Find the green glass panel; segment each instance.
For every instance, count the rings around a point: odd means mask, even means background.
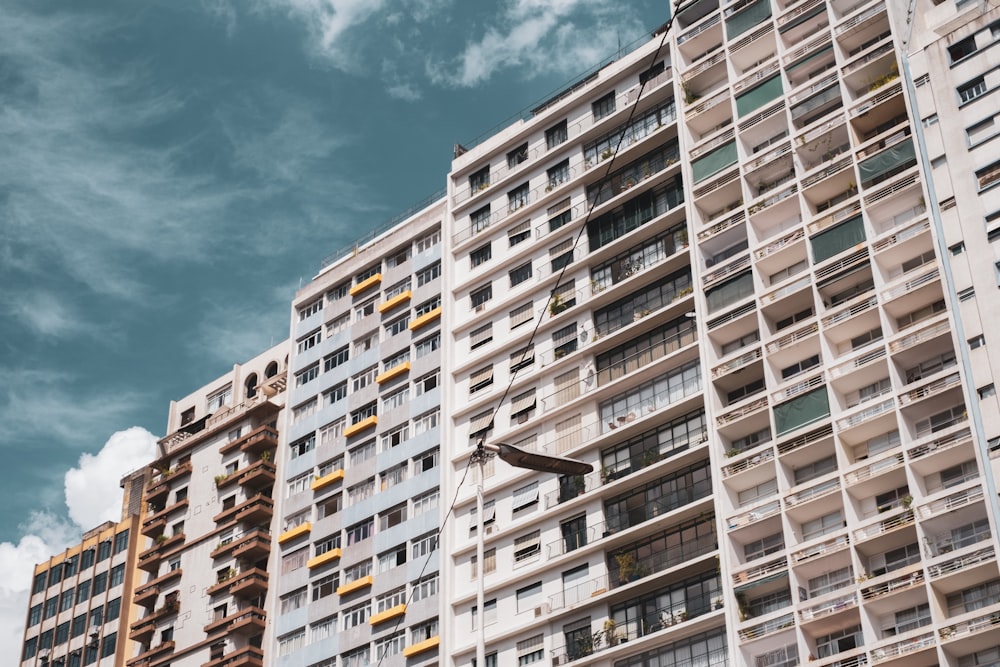
[[[866,237],[862,217],[858,215],[832,228],[823,231],[810,239],[812,247],[814,263],[819,263],[865,241]]]
[[[779,436],[792,431],[807,424],[815,422],[830,415],[829,401],[826,387],[821,387],[780,405],[774,407],[775,426]]]
[[[783,95],[783,89],[780,75],[775,75],[759,85],[736,97],[737,113],[741,117],[758,108]]]
[[[831,52],[833,47],[831,46],[827,46],[789,65],[786,69],[789,71],[795,69]]]
[[[771,9],[769,0],[758,0],[758,1],[746,7],[726,20],[726,27],[727,37],[730,41],[737,36],[751,29],[765,20],[771,17]]]
[[[912,140],[906,139],[886,149],[874,156],[859,163],[859,172],[862,185],[867,184],[881,176],[905,165],[908,166],[915,163],[915,150]]]
[[[737,161],[737,151],[735,141],[731,141],[700,158],[692,162],[692,169],[694,182],[698,182],[720,171],[733,164]]]
[[[706,292],[706,297],[709,313],[713,313],[740,301],[754,293],[753,277],[750,272],[746,272]]]

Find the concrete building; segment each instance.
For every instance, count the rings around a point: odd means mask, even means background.
[[[138,493],[132,496],[127,488],[122,521],[109,521],[85,533],[80,544],[35,566],[27,616],[24,643],[19,665],[23,667],[82,667],[90,664],[99,667],[124,667],[134,645],[123,630],[132,617],[131,593],[137,578],[138,531],[139,523]]]
[[[712,665],[995,665],[1000,651],[1000,573],[996,564],[997,500],[992,459],[1000,439],[1000,418],[989,351],[996,330],[1000,204],[996,135],[1000,10],[984,2],[700,1],[686,4],[670,28],[533,110],[533,114],[456,156],[449,179],[445,240],[444,497],[458,496],[455,514],[443,533],[442,644],[446,665],[471,665],[479,622],[487,628],[487,664]],[[475,607],[475,492],[466,475],[468,456],[480,437],[590,461],[599,471],[584,478],[555,479],[492,462],[487,472],[483,571],[488,592],[481,615]]]
[[[441,227],[445,212],[441,195],[432,202],[404,215],[352,247],[328,259],[319,274],[297,293],[293,304],[288,423],[277,502],[280,519],[273,622],[277,648],[270,664],[357,667],[379,663],[386,666],[437,664],[438,571],[440,403]]]
[[[158,442],[159,458],[152,463],[143,496],[145,506],[140,529],[146,544],[138,555],[138,568],[146,574],[143,582],[136,582],[133,603],[142,610],[128,627],[128,637],[138,645],[126,664],[130,667],[151,667],[173,665],[260,667],[264,660],[264,637],[267,621],[269,556],[271,552],[273,505],[271,494],[276,474],[275,454],[279,443],[278,425],[283,405],[287,363],[287,343],[279,344],[184,398],[171,403],[166,436]]]

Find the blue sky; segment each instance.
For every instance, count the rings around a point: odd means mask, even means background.
[[[161,436],[169,400],[184,395],[287,335],[289,303],[299,284],[313,277],[323,257],[443,187],[454,143],[468,143],[665,21],[668,3],[652,0],[476,0],[95,0],[89,3],[6,0],[0,6],[0,367],[6,380],[0,388],[0,483],[8,510],[0,515],[0,562],[31,560],[76,530],[102,520],[107,507],[66,508],[83,494],[98,495],[97,480],[119,474],[130,453],[144,455],[153,439],[137,428],[111,444],[112,435],[135,426]],[[25,539],[34,536],[42,541],[28,550]]]

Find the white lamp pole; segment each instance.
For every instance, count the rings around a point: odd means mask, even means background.
[[[546,455],[520,449],[504,443],[489,446],[481,440],[471,458],[472,462],[478,465],[478,476],[476,488],[477,512],[477,543],[476,548],[477,570],[477,624],[476,667],[486,667],[485,656],[485,575],[484,548],[485,527],[484,506],[484,482],[486,461],[495,455],[513,467],[565,475],[583,475],[593,471],[591,464],[571,459]]]

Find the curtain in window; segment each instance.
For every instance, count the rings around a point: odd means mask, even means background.
[[[744,299],[754,293],[753,277],[751,272],[748,271],[706,292],[706,297],[709,313],[714,313]]]
[[[726,27],[727,39],[731,40],[749,30],[765,20],[771,17],[771,9],[769,0],[758,0],[758,1],[744,8],[726,20]]]
[[[774,407],[775,423],[778,435],[790,432],[802,426],[822,419],[830,415],[829,401],[826,387],[821,387],[795,399]]]
[[[859,163],[860,180],[863,185],[871,182],[884,175],[905,165],[909,166],[915,163],[915,152],[912,140],[908,140],[900,142],[886,149],[874,156]]]
[[[858,215],[832,228],[826,230],[810,238],[810,242],[812,247],[814,263],[819,263],[865,241],[866,237],[862,217]]]
[[[780,75],[775,75],[752,89],[736,97],[737,114],[741,117],[758,108],[783,95],[783,89]]]
[[[720,171],[733,164],[737,161],[737,152],[735,140],[714,150],[702,157],[692,162],[692,171],[694,182],[696,183]]]

